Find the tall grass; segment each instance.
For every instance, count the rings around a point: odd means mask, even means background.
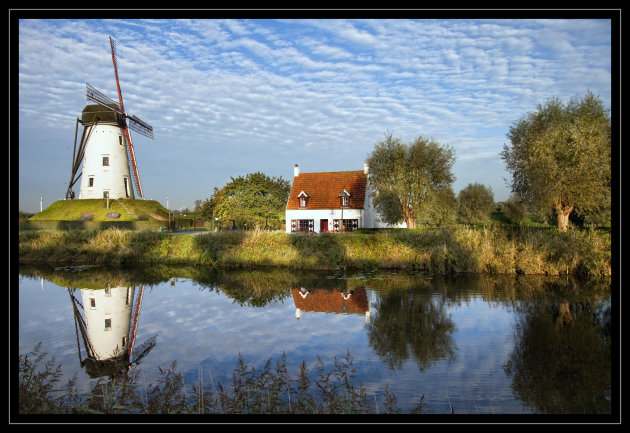
[[[179,264],[224,267],[283,267],[308,270],[367,269],[400,269],[433,274],[465,273],[486,274],[529,274],[560,275],[571,274],[604,277],[611,277],[611,234],[605,231],[574,230],[560,234],[554,229],[496,226],[485,227],[454,226],[440,229],[408,230],[387,230],[365,233],[303,235],[264,231],[242,231],[172,236],[154,231],[130,231],[115,229],[100,231],[21,231],[19,235],[19,260],[24,263],[90,263],[120,265],[131,264]]]

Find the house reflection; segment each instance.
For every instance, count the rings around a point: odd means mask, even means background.
[[[155,337],[146,341],[136,352],[135,359],[131,360],[135,339],[144,285],[140,287],[136,298],[136,287],[115,287],[100,289],[80,289],[80,301],[75,295],[76,290],[68,289],[73,306],[79,358],[81,366],[85,368],[90,377],[95,378],[105,376],[114,377],[121,376],[135,364],[155,345]],[[80,341],[82,341],[85,354],[85,359],[82,355]]]
[[[296,307],[295,317],[299,320],[303,312],[319,312],[345,314],[355,314],[364,315],[366,322],[370,323],[370,314],[368,298],[365,287],[361,286],[357,286],[351,289],[349,288],[344,291],[337,289],[318,289],[294,288],[290,290]]]

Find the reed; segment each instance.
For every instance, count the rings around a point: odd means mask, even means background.
[[[203,372],[199,371],[198,382],[188,388],[174,360],[168,368],[159,368],[157,384],[141,384],[139,371],[128,373],[125,378],[99,379],[87,393],[79,394],[72,379],[65,387],[56,389],[61,373],[61,367],[41,351],[41,343],[37,343],[33,352],[19,357],[19,414],[249,414],[380,414],[375,398],[371,397],[362,383],[355,383],[353,360],[348,350],[342,359],[335,358],[331,366],[319,358],[312,373],[303,361],[296,375],[289,374],[285,353],[274,364],[270,358],[261,369],[252,366],[239,355],[238,363],[233,371],[231,384],[215,383],[210,376],[210,386],[203,381]],[[400,413],[396,398],[386,385],[384,413]],[[422,413],[424,401],[423,395],[411,413]]]
[[[196,265],[232,268],[267,267],[281,267],[306,270],[369,269],[398,269],[435,274],[463,273],[498,274],[581,275],[603,277],[611,277],[611,236],[609,232],[590,230],[572,230],[566,233],[558,233],[552,229],[495,225],[484,227],[455,226],[436,229],[410,230],[386,230],[371,232],[307,235],[286,233],[278,231],[241,231],[172,236],[154,231],[134,231],[115,229],[89,231],[33,230],[19,232],[19,259],[21,263],[77,264],[88,263],[119,265],[137,264]]]

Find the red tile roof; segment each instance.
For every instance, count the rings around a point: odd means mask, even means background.
[[[340,202],[339,195],[345,188],[350,194],[350,209],[363,209],[364,203],[367,180],[367,175],[361,170],[358,171],[327,172],[313,173],[301,173],[294,179],[286,210],[300,209],[299,204],[298,195],[303,191],[307,193],[309,197],[307,209],[333,209],[340,208]]]

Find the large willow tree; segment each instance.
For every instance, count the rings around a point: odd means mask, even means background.
[[[404,221],[408,228],[416,228],[416,222],[423,214],[427,214],[441,205],[440,200],[445,196],[444,191],[450,188],[455,179],[451,169],[455,159],[453,149],[447,145],[441,145],[432,140],[420,137],[407,144],[389,134],[381,141],[377,143],[374,150],[367,158],[370,174],[370,187],[375,207],[383,221],[390,224],[396,224]]]
[[[601,100],[589,91],[582,99],[574,97],[565,105],[558,99],[554,98],[519,120],[514,122],[507,135],[512,145],[505,145],[501,155],[512,175],[512,191],[541,211],[555,209],[557,215],[558,231],[563,232],[567,231],[570,213],[578,207],[582,213],[610,205],[611,153],[611,126],[609,112],[603,106]]]

